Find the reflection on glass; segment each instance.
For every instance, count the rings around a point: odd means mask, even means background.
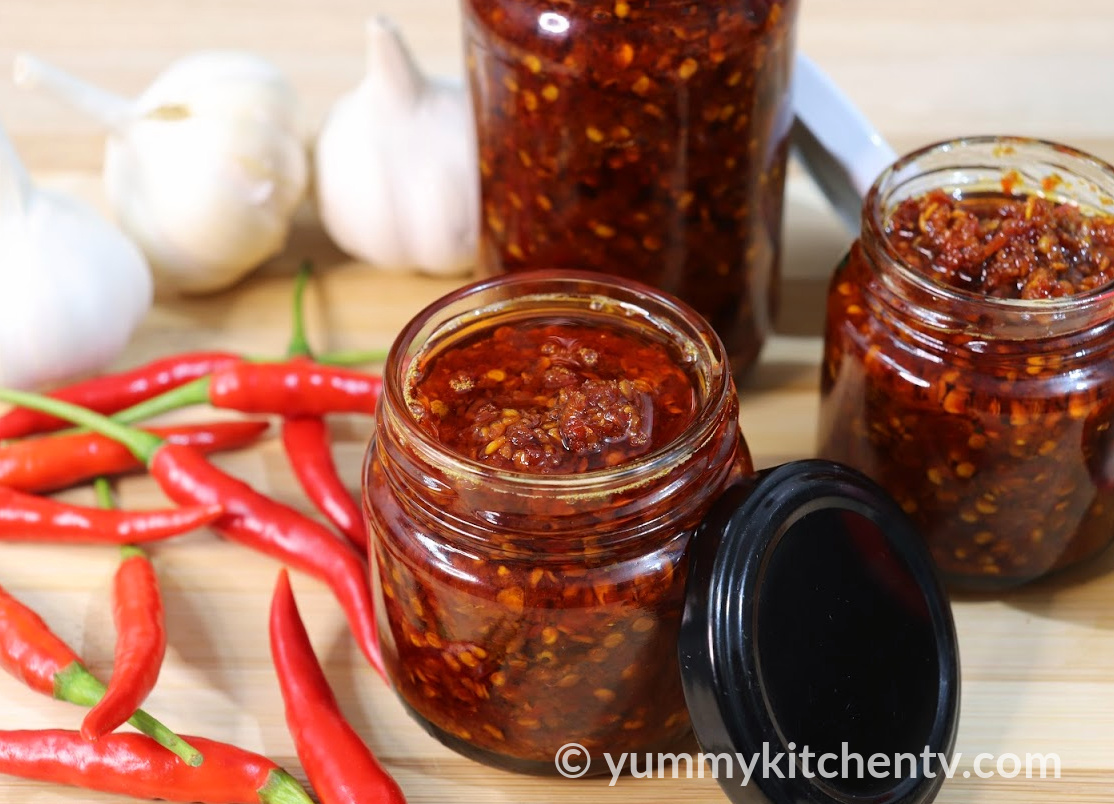
[[[551,34],[558,35],[564,34],[569,30],[570,24],[567,18],[561,14],[556,12],[544,12],[539,15],[538,22],[538,27],[540,31]]]

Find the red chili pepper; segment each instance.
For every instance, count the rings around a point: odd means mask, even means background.
[[[49,628],[39,615],[0,588],[0,667],[38,692],[82,706],[92,706],[102,699],[106,687],[85,668],[78,655]],[[129,723],[192,766],[200,765],[203,757],[198,750],[143,710],[138,710],[128,719]]]
[[[123,372],[104,375],[60,388],[50,393],[51,397],[64,400],[106,414],[114,413],[209,374],[219,366],[239,362],[243,358],[232,353],[217,351],[199,351],[182,353],[156,360]],[[0,440],[60,429],[67,425],[64,420],[38,412],[17,408],[0,417]]]
[[[0,588],[0,667],[33,689],[43,694],[54,696],[56,691],[56,675],[72,664],[80,664],[80,659],[61,639],[56,636],[35,612],[21,603],[4,590]]]
[[[244,362],[218,367],[212,373],[120,412],[112,417],[118,422],[128,424],[139,422],[185,406],[207,404],[214,407],[254,414],[274,414],[286,416],[323,416],[334,413],[373,413],[382,387],[382,379],[377,375],[300,359],[273,363]]]
[[[124,544],[157,541],[173,537],[215,522],[224,513],[220,505],[189,505],[177,508],[129,511],[111,510],[73,505],[0,487],[0,541],[27,541],[82,544]]]
[[[219,504],[190,505],[178,508],[138,511],[111,510],[66,504],[53,499],[29,495],[0,486],[0,541],[24,541],[93,544],[123,544],[154,541],[170,538],[215,522],[224,512]]]
[[[194,736],[186,738],[204,752],[206,762],[200,767],[186,767],[144,735],[124,732],[111,733],[94,742],[85,739],[76,731],[51,729],[46,730],[0,731],[0,773],[27,779],[53,783],[137,798],[212,804],[312,804],[312,799],[292,776],[266,757],[225,743]]]
[[[151,433],[130,428],[114,420],[63,401],[10,389],[0,389],[0,400],[51,413],[125,444],[134,455],[145,463],[165,494],[179,504],[219,504],[225,511],[212,525],[223,536],[265,553],[313,575],[328,584],[344,610],[360,648],[377,672],[387,680],[378,643],[378,630],[367,575],[367,564],[351,545],[338,540],[327,528],[296,510],[255,491],[251,486],[219,469],[193,448],[167,443]]]
[[[334,413],[373,413],[382,387],[382,377],[349,369],[322,365],[307,361],[292,360],[282,363],[244,363],[219,368],[211,374],[209,400],[213,406],[251,413],[280,413],[287,416],[322,416]]]
[[[211,464],[199,453],[189,447],[167,444],[146,448],[149,470],[169,498],[181,504],[221,504],[225,513],[212,524],[222,535],[265,553],[314,576],[329,585],[345,612],[358,644],[373,667],[386,679],[378,642],[378,631],[368,580],[366,563],[350,544],[340,541],[325,527],[297,510],[269,498]]]
[[[322,804],[352,804],[369,801],[378,804],[405,804],[406,799],[395,780],[384,769],[343,715],[312,648],[292,592],[287,571],[282,569],[272,599],[270,618],[270,640],[272,656],[285,705],[285,717],[303,767]]]
[[[86,715],[81,726],[81,734],[88,739],[96,739],[114,730],[134,714],[154,687],[161,669],[167,643],[164,620],[164,613],[157,575],[146,555],[136,547],[123,547],[124,557],[114,577],[113,598],[113,613],[116,635],[113,670],[103,697]]]
[[[368,551],[368,529],[360,508],[340,478],[332,453],[328,429],[322,417],[298,416],[285,416],[282,425],[282,441],[290,464],[303,490],[318,510],[366,556]],[[301,267],[295,281],[293,296],[292,332],[286,355],[292,359],[314,359],[307,339],[304,318],[304,296],[311,270],[311,263],[305,262]]]
[[[95,433],[69,433],[17,441],[0,446],[0,485],[26,492],[49,492],[83,483],[100,476],[110,476],[143,469],[143,465],[124,446]],[[212,422],[149,428],[150,432],[166,439],[171,443],[188,444],[206,453],[240,448],[254,442],[269,426],[269,422],[257,420]]]
[[[302,488],[313,503],[352,543],[365,556],[368,549],[368,530],[360,508],[340,478],[332,455],[326,423],[319,417],[285,417],[282,424],[282,439],[291,466]]]

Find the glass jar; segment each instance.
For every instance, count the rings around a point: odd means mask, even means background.
[[[942,282],[913,267],[887,227],[900,203],[942,189],[947,199],[979,201],[993,197],[1046,198],[1069,205],[1059,208],[1076,220],[1073,237],[1095,237],[1101,224],[1114,239],[1114,168],[1071,148],[1028,139],[982,137],[937,144],[904,157],[881,175],[865,200],[861,234],[830,284],[821,385],[819,454],[860,469],[887,489],[917,523],[945,577],[957,585],[996,588],[1019,584],[1096,555],[1114,537],[1114,459],[1110,430],[1114,402],[1114,288],[1100,271],[1095,288],[1049,298],[1004,298]],[[1041,284],[1052,292],[1073,267],[1065,255],[1056,276],[1028,273],[1027,261],[1004,257],[1029,249],[1054,256],[1064,243],[1048,232],[1029,231],[1029,242],[1009,241],[1023,228],[992,222],[1001,236],[988,247],[1004,249],[992,268]],[[1079,223],[1079,214],[1100,216],[1087,225]],[[921,219],[921,231],[936,224]]]
[[[364,499],[373,545],[372,579],[380,618],[382,647],[390,678],[410,713],[439,740],[473,758],[517,771],[553,773],[556,750],[569,741],[614,752],[651,750],[674,743],[690,730],[676,654],[690,534],[728,481],[751,472],[751,461],[737,422],[737,398],[720,340],[692,310],[643,285],[593,274],[539,272],[497,278],[470,285],[433,304],[415,318],[394,343],[384,373],[384,391],[364,470]],[[422,424],[416,390],[433,364],[478,339],[551,321],[586,332],[607,329],[668,348],[695,391],[689,424],[665,445],[618,465],[583,472],[544,474],[495,468],[447,447]]]
[[[708,319],[723,340],[736,375],[754,362],[769,330],[778,288],[780,235],[788,135],[792,117],[789,94],[797,0],[654,0],[464,0],[465,46],[477,129],[482,191],[480,266],[489,273],[539,268],[596,270],[638,279],[682,298]]]

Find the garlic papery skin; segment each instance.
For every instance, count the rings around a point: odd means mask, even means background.
[[[475,265],[478,226],[479,186],[474,129],[468,92],[460,85],[423,76],[394,25],[379,16],[368,22],[367,74],[360,84],[333,104],[319,133],[315,145],[315,186],[319,216],[332,241],[349,255],[387,270],[413,270],[436,275],[460,275]]]
[[[108,131],[104,168],[105,191],[121,228],[138,244],[150,262],[158,289],[193,294],[216,292],[231,285],[284,248],[296,209],[308,184],[308,159],[299,129],[298,99],[282,74],[268,62],[249,53],[215,51],[195,53],[172,64],[135,100],[123,99],[86,84],[28,55],[17,56],[15,72],[18,85],[41,86],[101,121]]]
[[[0,287],[0,385],[27,389],[40,388],[102,369],[120,354],[152,305],[153,287],[150,272],[141,252],[122,232],[88,206],[66,195],[34,187],[2,129],[0,129]]]

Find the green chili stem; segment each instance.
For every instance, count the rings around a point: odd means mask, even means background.
[[[109,481],[105,476],[95,478],[93,482],[95,492],[98,505],[104,509],[110,510],[116,507],[112,488]]]
[[[351,349],[349,350],[339,350],[321,353],[314,356],[314,362],[319,364],[340,367],[347,367],[358,366],[385,362],[388,353],[388,349],[357,350]],[[274,362],[276,358],[272,356],[252,355],[243,358],[250,362]]]
[[[100,701],[105,692],[105,685],[83,666],[75,661],[55,674],[54,696],[58,699],[90,708]],[[141,709],[136,711],[127,722],[134,727],[174,753],[190,766],[196,767],[202,764],[203,756],[200,752],[159,721]]]
[[[313,804],[313,800],[298,781],[286,771],[280,769],[276,769],[269,772],[265,785],[257,790],[261,804]]]
[[[341,367],[357,366],[372,363],[383,363],[386,359],[389,351],[385,349],[378,349],[374,350],[342,350],[318,354],[314,358],[317,363]]]
[[[145,464],[149,464],[155,452],[165,442],[161,438],[145,431],[138,430],[83,407],[58,399],[29,392],[0,387],[0,401],[43,412],[88,429],[120,443]]]
[[[137,557],[148,558],[147,553],[137,545],[127,544],[121,546],[120,551],[122,560],[127,560],[128,558]]]
[[[209,402],[210,376],[204,376],[138,403],[113,415],[111,420],[123,424],[135,424],[184,407],[204,404]]]
[[[290,340],[287,346],[286,353],[288,357],[307,357],[312,358],[312,351],[308,342],[305,329],[304,300],[305,292],[312,269],[312,263],[307,260],[302,263],[295,279],[293,294],[292,315],[292,327]]]

